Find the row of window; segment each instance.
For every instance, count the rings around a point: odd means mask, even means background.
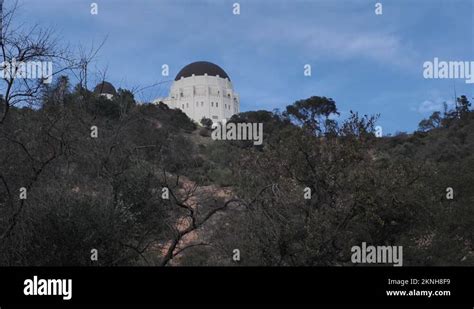
[[[218,106],[218,102],[212,102],[211,103],[211,107],[214,107],[214,103],[215,103],[215,104],[216,109]],[[225,109],[231,110],[229,109],[231,109],[231,105],[225,104]],[[203,107],[204,103],[202,100],[200,103],[201,103],[201,107]],[[199,103],[200,102],[196,102],[196,107],[199,107]],[[186,103],[186,108],[190,108],[189,107],[189,103]],[[185,107],[184,102],[182,105],[182,109],[184,109]],[[235,109],[236,111],[236,108]]]
[[[179,95],[182,99],[184,96],[184,92],[180,92]],[[227,97],[230,98],[231,98],[231,94],[227,94]],[[217,95],[220,96],[220,91],[219,92],[218,90]],[[233,98],[235,102],[237,99],[236,97]],[[174,98],[174,96],[171,97]]]

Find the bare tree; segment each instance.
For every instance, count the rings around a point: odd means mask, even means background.
[[[216,201],[209,207],[202,205],[209,202],[204,195],[197,193],[198,185],[194,183],[190,186],[184,186],[179,190],[175,190],[179,187],[170,184],[167,177],[164,177],[165,183],[162,185],[169,189],[171,200],[169,202],[184,211],[182,216],[178,219],[177,223],[173,223],[169,224],[169,228],[173,231],[173,237],[165,247],[165,252],[163,257],[158,266],[165,266],[169,264],[171,260],[181,254],[186,250],[199,246],[213,246],[209,242],[203,241],[185,243],[184,238],[189,234],[195,232],[211,220],[217,213],[226,211],[231,204],[235,203],[239,205],[242,201],[235,199],[230,199],[224,202]],[[176,184],[179,183],[179,176],[176,176]]]
[[[0,48],[2,63],[0,68],[2,72],[0,90],[3,99],[1,103],[3,104],[2,113],[0,117],[0,124],[3,123],[9,111],[10,107],[18,105],[22,103],[32,104],[36,102],[40,94],[43,85],[52,81],[52,77],[68,69],[73,65],[68,54],[67,48],[60,48],[58,42],[54,36],[54,32],[50,29],[44,29],[37,25],[29,27],[22,25],[17,25],[13,22],[15,13],[18,7],[18,3],[16,0],[10,7],[4,8],[2,2],[2,30],[0,44]],[[51,68],[50,72],[44,71]],[[39,69],[42,73],[38,76]],[[30,72],[24,72],[28,69]]]
[[[88,84],[89,68],[91,64],[97,56],[107,41],[107,36],[97,45],[93,44],[88,48],[84,47],[85,46],[80,46],[78,52],[78,60],[75,61],[74,69],[73,72],[79,81],[79,85],[84,89],[88,89]],[[104,76],[104,78],[106,74],[106,70]]]

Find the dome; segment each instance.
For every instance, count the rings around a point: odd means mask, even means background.
[[[194,62],[185,66],[186,67],[182,68],[176,76],[175,81],[179,80],[182,77],[189,77],[193,75],[193,74],[197,76],[202,76],[206,74],[210,76],[215,76],[219,75],[219,77],[224,78],[230,79],[226,72],[222,68],[217,65],[210,62],[204,61],[200,61],[198,62]]]
[[[104,82],[98,84],[94,89],[94,93],[99,94],[107,94],[116,95],[116,90],[114,86],[110,83],[106,81],[102,81]]]

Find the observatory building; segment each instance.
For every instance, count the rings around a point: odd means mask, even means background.
[[[100,83],[94,88],[94,93],[100,95],[104,96],[108,99],[111,100],[117,93],[115,88],[110,82],[104,81]]]
[[[228,75],[222,68],[215,64],[203,61],[199,61],[190,64],[181,69],[175,78],[167,98],[158,98],[152,102],[156,104],[160,102],[167,104],[171,108],[176,108],[180,109],[190,118],[200,124],[200,122],[203,117],[211,119],[214,123],[222,120],[231,118],[232,115],[239,113],[240,107],[239,95],[234,92],[232,83]]]

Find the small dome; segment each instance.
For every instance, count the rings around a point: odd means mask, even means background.
[[[219,77],[224,78],[230,79],[226,72],[222,68],[217,65],[210,62],[204,61],[198,61],[187,65],[179,71],[180,72],[176,75],[175,82],[183,77],[189,77],[193,75],[193,74],[197,76],[202,76],[206,74],[210,76],[215,76],[219,75]]]
[[[116,95],[116,90],[114,86],[110,83],[106,81],[104,81],[100,83],[94,88],[94,93],[99,94],[107,94]]]

